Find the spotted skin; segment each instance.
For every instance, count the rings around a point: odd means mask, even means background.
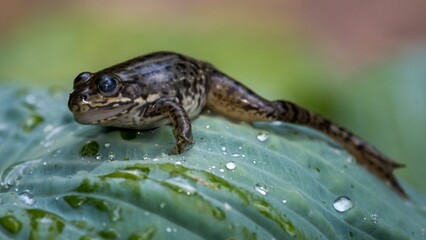
[[[199,115],[204,108],[208,108],[224,116],[234,120],[250,122],[257,121],[281,121],[308,126],[324,133],[341,144],[355,157],[358,162],[387,183],[398,193],[404,197],[408,197],[393,175],[393,169],[404,166],[390,160],[371,145],[349,131],[335,124],[323,117],[288,101],[269,101],[258,95],[242,84],[218,70],[210,64],[174,52],[157,52],[141,56],[107,68],[95,73],[83,72],[74,80],[74,90],[70,95],[68,105],[76,121],[82,124],[96,124],[104,126],[138,129],[149,129],[172,123],[176,134],[176,144],[171,153],[178,154],[183,152],[193,144],[191,125],[191,119]]]

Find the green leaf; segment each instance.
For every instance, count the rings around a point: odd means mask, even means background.
[[[0,95],[2,106],[0,110],[0,167],[1,179],[0,238],[30,239],[178,239],[410,239],[426,238],[426,199],[406,186],[410,201],[402,199],[383,183],[357,164],[350,155],[328,139],[313,130],[278,122],[249,124],[236,124],[220,117],[206,114],[193,121],[194,146],[183,154],[171,156],[167,154],[175,144],[171,125],[148,131],[132,131],[80,125],[74,122],[66,106],[67,94],[44,90],[24,90],[15,88],[1,88]],[[28,131],[20,125],[29,116],[38,116],[42,119]]]

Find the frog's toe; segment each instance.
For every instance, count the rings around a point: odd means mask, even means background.
[[[175,146],[172,150],[171,154],[173,155],[182,154],[185,150],[189,148],[195,143],[192,138],[188,138],[184,136],[179,136],[177,139],[176,145]]]

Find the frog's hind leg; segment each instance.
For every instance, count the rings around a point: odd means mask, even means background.
[[[364,140],[347,130],[333,123],[327,119],[304,108],[288,101],[269,101],[259,96],[245,86],[218,71],[213,71],[210,76],[208,96],[206,106],[216,112],[229,118],[239,121],[253,122],[254,121],[271,121],[276,120],[303,125],[319,130],[341,144],[349,152],[354,155],[358,163],[365,167],[378,177],[393,187],[394,190],[404,197],[407,197],[404,191],[397,181],[393,174],[393,169],[404,166],[394,162],[385,156]]]
[[[206,105],[209,109],[233,120],[251,122],[256,121],[268,121],[276,119],[276,111],[273,103],[259,96],[248,88],[222,73],[215,71],[210,75],[209,84],[209,89]]]

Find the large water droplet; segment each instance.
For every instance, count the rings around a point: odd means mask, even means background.
[[[345,212],[353,208],[354,206],[354,205],[350,198],[349,198],[345,196],[340,196],[342,197],[339,197],[334,201],[333,206],[334,209],[339,212]]]
[[[85,143],[80,150],[80,155],[83,157],[94,157],[98,154],[99,150],[99,144],[95,141],[89,141]]]
[[[18,198],[23,202],[28,205],[32,205],[35,204],[36,201],[30,191],[26,190],[27,191],[21,192],[18,196]]]
[[[262,132],[258,134],[257,134],[256,138],[261,142],[266,142],[264,141],[268,140],[269,136],[267,132]]]
[[[237,166],[235,162],[231,161],[230,161],[226,163],[225,166],[228,170],[234,170],[236,167]]]
[[[268,190],[267,186],[266,186],[263,184],[257,183],[254,188],[255,190],[256,191],[262,195],[267,195],[269,190]]]

